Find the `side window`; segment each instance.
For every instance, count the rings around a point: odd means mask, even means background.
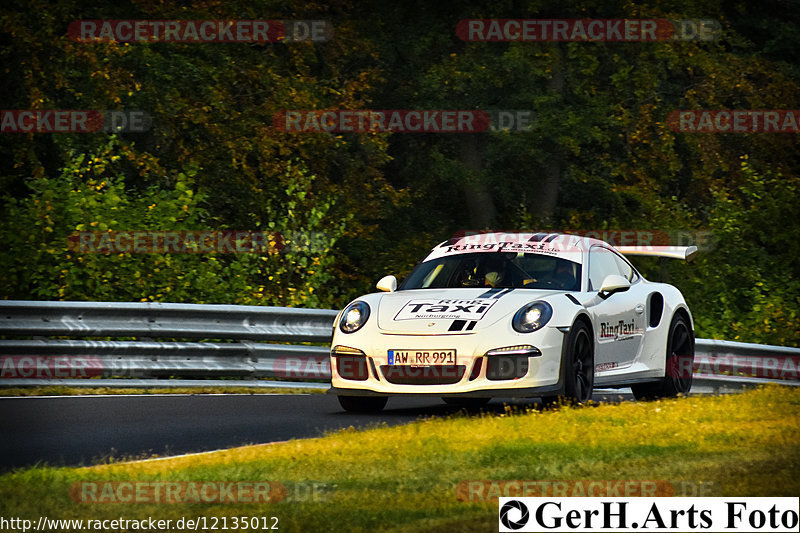
[[[591,249],[589,260],[589,271],[590,291],[598,291],[600,288],[605,277],[612,274],[623,275],[619,267],[616,254],[607,248],[596,246]]]
[[[621,275],[625,278],[632,283],[636,282],[640,278],[636,272],[628,262],[617,254],[612,254],[616,260]]]

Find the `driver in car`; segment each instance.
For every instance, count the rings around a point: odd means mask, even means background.
[[[573,271],[573,267],[568,261],[558,260],[555,269],[551,274],[551,275],[541,280],[543,282],[547,285],[557,289],[568,290],[573,290],[576,283],[576,279]]]
[[[488,258],[485,266],[486,270],[484,277],[484,286],[491,287],[496,287],[500,285],[503,279],[503,272],[505,265],[502,258],[492,257]]]

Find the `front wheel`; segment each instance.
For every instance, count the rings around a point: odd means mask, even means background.
[[[573,326],[566,340],[565,353],[562,372],[564,379],[564,397],[551,396],[541,398],[544,407],[558,403],[561,398],[568,403],[585,403],[591,400],[594,380],[594,345],[589,329],[584,322],[578,321]]]
[[[694,359],[694,336],[687,319],[679,314],[674,317],[670,327],[666,350],[665,376],[658,381],[648,383],[636,384],[631,387],[634,397],[638,400],[674,397],[687,394],[691,390],[692,380],[692,370]]]
[[[344,410],[349,412],[372,413],[380,412],[385,406],[389,398],[385,396],[343,396],[339,395],[338,399],[341,406]]]

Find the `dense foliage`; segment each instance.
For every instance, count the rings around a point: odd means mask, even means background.
[[[797,133],[675,133],[665,119],[677,109],[800,109],[800,8],[781,2],[666,1],[649,4],[584,0],[569,4],[551,0],[441,3],[332,0],[326,3],[272,0],[186,3],[10,0],[0,10],[1,97],[4,109],[146,110],[154,126],[144,133],[0,133],[0,239],[0,297],[22,299],[157,301],[278,305],[340,308],[386,273],[405,275],[430,246],[464,229],[637,229],[705,236],[694,265],[643,261],[645,276],[678,284],[694,311],[698,336],[792,345],[800,344],[800,251],[796,235],[799,229],[800,155]],[[335,27],[332,40],[320,43],[253,44],[79,43],[66,36],[69,23],[80,19],[326,19]],[[455,25],[464,18],[714,18],[723,28],[717,41],[627,43],[461,42]],[[535,126],[530,131],[470,134],[282,133],[270,125],[275,112],[296,109],[523,109],[535,112]],[[197,230],[265,230],[283,235],[283,248],[263,254],[82,254],[68,249],[67,236],[82,231]]]

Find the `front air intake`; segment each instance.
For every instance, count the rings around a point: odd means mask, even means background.
[[[488,380],[497,381],[523,378],[528,372],[529,366],[529,358],[525,355],[494,355],[487,358],[487,367],[486,376]]]
[[[404,385],[444,385],[457,383],[462,379],[466,371],[466,366],[462,365],[411,366],[381,365],[380,369],[385,379],[390,383]]]

